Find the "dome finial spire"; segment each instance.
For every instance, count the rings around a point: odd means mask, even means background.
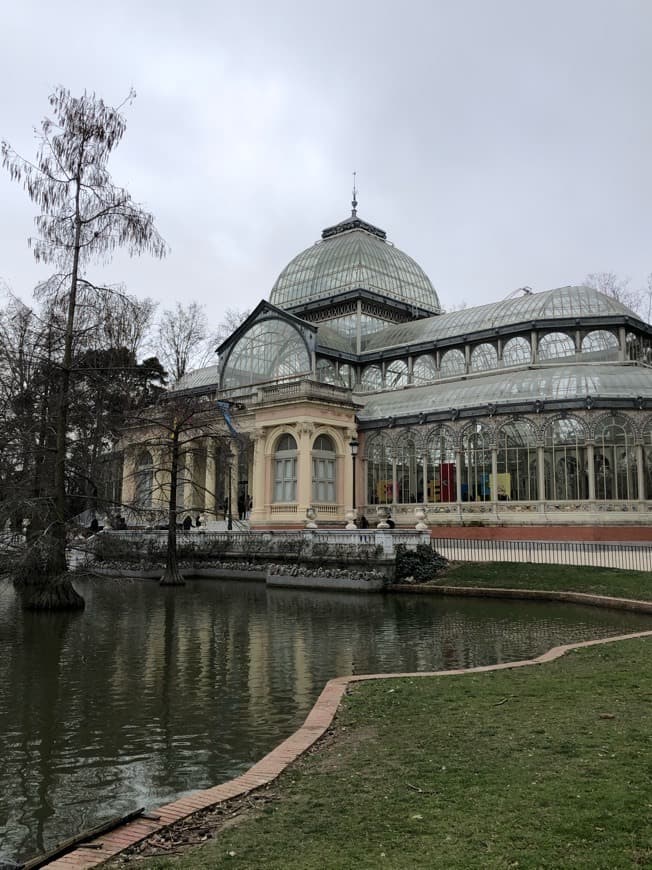
[[[353,195],[352,204],[352,217],[357,217],[357,204],[358,206],[357,196],[356,177],[357,173],[355,170],[353,173]]]

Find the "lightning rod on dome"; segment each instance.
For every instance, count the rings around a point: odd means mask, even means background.
[[[352,217],[357,217],[357,204],[358,206],[357,196],[356,177],[357,173],[355,170],[353,173],[353,189],[352,210]]]

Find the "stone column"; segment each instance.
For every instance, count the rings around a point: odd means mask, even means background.
[[[637,444],[636,449],[637,477],[638,493],[638,500],[642,500],[646,499],[645,484],[644,450],[642,444]],[[647,496],[652,498],[652,492]]]
[[[620,326],[618,330],[618,334],[619,350],[618,359],[622,362],[627,360],[627,356],[626,330],[625,326]]]
[[[204,507],[207,519],[213,520],[217,519],[218,514],[217,495],[217,442],[213,439],[207,439],[206,448],[206,457],[204,481],[205,496],[204,499]]]
[[[194,506],[195,493],[194,482],[194,472],[195,468],[194,453],[191,448],[186,448],[183,454],[183,462],[181,478],[183,482],[183,511],[188,512],[192,510]]]
[[[124,451],[123,466],[122,489],[122,496],[123,500],[126,505],[133,505],[135,500],[136,486],[136,452],[129,448]]]
[[[456,500],[460,505],[462,501],[462,473],[463,469],[462,456],[462,452],[456,448],[455,451],[456,477]]]
[[[491,473],[492,477],[491,494],[491,501],[497,504],[498,498],[498,453],[496,447],[491,447]]]
[[[544,450],[544,446],[537,446],[537,466],[538,488],[538,498],[539,502],[544,502],[546,498],[545,487],[545,473]]]
[[[263,522],[268,519],[267,512],[267,505],[272,499],[271,490],[267,490],[267,482],[269,475],[268,467],[271,460],[265,453],[266,438],[265,431],[261,429],[253,432],[253,465],[250,490],[253,503],[251,518],[252,524]]]
[[[311,453],[314,428],[311,423],[303,422],[298,425],[298,437],[297,441],[298,449],[297,474],[297,494],[298,512],[297,519],[302,522],[306,510],[312,503],[312,460]]]
[[[592,443],[587,443],[586,446],[588,487],[588,495],[589,501],[594,502],[596,498],[595,473],[594,446]]]

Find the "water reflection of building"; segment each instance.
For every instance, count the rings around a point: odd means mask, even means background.
[[[355,200],[351,216],[323,231],[320,241],[297,255],[281,272],[269,296],[219,348],[219,364],[188,374],[174,388],[177,394],[206,396],[226,402],[243,439],[232,443],[236,456],[230,485],[233,510],[245,496],[253,499],[253,526],[300,524],[309,505],[317,506],[320,521],[341,524],[353,498],[352,467],[357,469],[357,509],[372,516],[378,505],[389,505],[398,523],[411,521],[415,504],[426,504],[431,524],[448,524],[468,521],[535,526],[549,522],[603,525],[648,525],[652,512],[652,328],[623,304],[586,286],[568,286],[534,294],[527,288],[505,300],[445,314],[431,281],[417,263],[387,240],[384,230],[359,218]],[[180,506],[218,517],[226,492],[224,445],[209,436],[184,455]],[[131,438],[125,445],[124,498],[154,504],[151,472],[160,458]],[[350,444],[357,439],[361,448],[354,466]]]

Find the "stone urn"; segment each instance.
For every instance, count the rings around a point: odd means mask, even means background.
[[[415,517],[417,521],[415,528],[420,531],[428,531],[428,526],[426,522],[427,512],[424,506],[415,508]]]
[[[377,516],[379,521],[377,525],[377,529],[389,529],[390,527],[387,521],[390,514],[389,508],[385,506],[378,506],[377,511]]]
[[[358,530],[355,521],[357,516],[355,511],[351,509],[346,512],[345,517],[347,521],[345,528],[347,530]]]
[[[318,527],[316,523],[317,511],[313,506],[309,506],[306,510],[306,515],[305,528],[310,529],[317,529]]]

